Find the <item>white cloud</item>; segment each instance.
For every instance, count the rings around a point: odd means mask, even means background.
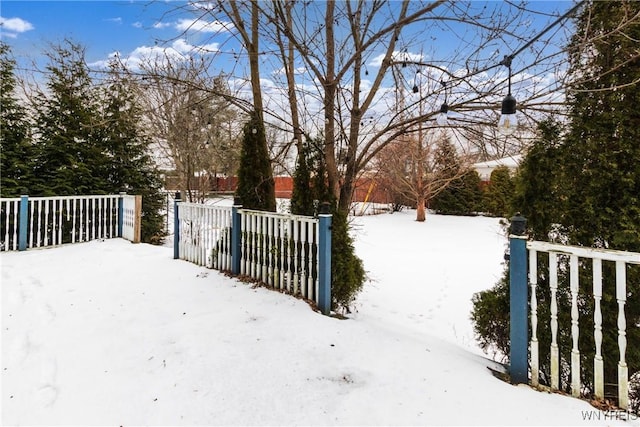
[[[4,30],[6,30],[17,33],[22,33],[34,29],[34,27],[31,23],[20,18],[8,18],[0,17],[0,27]]]
[[[228,22],[222,22],[218,21],[208,22],[201,19],[179,19],[175,24],[175,29],[182,31],[196,31],[216,33],[221,32],[229,31],[230,28],[232,28],[232,24]]]
[[[111,18],[105,19],[105,21],[114,23],[119,25],[122,24],[122,20],[123,21],[121,17],[117,17],[115,18]]]
[[[132,24],[132,26],[135,28],[142,28],[143,26],[143,24],[141,22],[137,21]]]
[[[129,68],[135,70],[140,69],[140,65],[145,62],[151,62],[166,63],[186,61],[192,54],[204,55],[218,51],[219,47],[217,43],[202,45],[193,45],[189,43],[184,39],[177,39],[169,46],[140,46],[133,50],[129,55],[125,57],[119,52],[114,52],[109,55],[108,59],[99,61],[89,64],[91,67],[102,68],[106,68],[110,60],[119,56],[123,63]]]
[[[153,28],[158,29],[163,29],[172,26],[172,24],[170,23],[156,22],[153,26]]]
[[[391,59],[394,61],[420,62],[425,62],[426,56],[422,54],[416,53],[405,52],[397,51],[393,51]],[[381,66],[383,60],[386,54],[381,54],[371,59],[367,65],[373,67],[377,67]]]

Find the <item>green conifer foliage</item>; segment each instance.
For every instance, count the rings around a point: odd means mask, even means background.
[[[244,208],[268,211],[276,211],[275,187],[269,154],[265,142],[265,128],[259,114],[255,111],[250,114],[249,120],[245,125],[243,131],[243,137],[238,174],[238,183],[236,194],[240,199]]]
[[[355,250],[352,239],[349,233],[348,215],[337,208],[335,201],[332,206],[332,280],[331,286],[332,298],[332,308],[349,313],[354,301],[361,290],[366,279],[366,274],[362,260],[355,254]]]
[[[440,214],[451,215],[473,215],[481,210],[482,202],[482,195],[481,180],[478,174],[475,170],[470,170],[460,177],[454,180],[430,202],[430,207]]]
[[[550,233],[564,206],[564,199],[560,194],[561,181],[560,176],[562,161],[560,150],[562,126],[556,121],[550,118],[539,123],[537,137],[523,159],[514,178],[515,189],[509,216],[519,211],[526,216],[529,227],[529,234],[533,239],[546,241],[551,238]]]
[[[298,215],[315,215],[314,199],[316,200],[315,190],[312,184],[311,170],[313,159],[310,158],[310,154],[309,141],[302,144],[302,150],[298,153],[298,157],[296,167],[293,178],[293,189],[290,204],[291,213]]]
[[[332,245],[331,249],[332,263],[332,280],[331,284],[332,304],[332,309],[348,313],[367,279],[362,260],[356,256],[352,238],[349,232],[349,223],[347,214],[338,209],[337,201],[329,189],[324,154],[319,147],[323,146],[323,137],[306,140],[304,152],[298,158],[298,164],[294,177],[294,190],[291,209],[293,214],[315,215],[314,199],[321,203],[329,203],[332,219]]]
[[[640,109],[640,58],[638,54],[638,41],[640,37],[640,2],[626,0],[617,2],[593,2],[578,19],[576,33],[570,46],[570,72],[573,82],[569,92],[570,110],[570,122],[569,131],[561,148],[563,201],[567,201],[559,220],[571,244],[640,252]],[[614,382],[617,375],[618,346],[617,337],[617,305],[613,265],[603,265],[605,274],[603,305],[603,330],[608,331],[603,342],[606,382]],[[640,371],[640,317],[640,266],[627,267],[626,306],[627,341],[626,360],[630,375]],[[586,299],[581,311],[587,320],[593,311],[592,299]],[[585,266],[580,280],[588,284],[590,267]],[[586,379],[592,373],[592,363],[585,362]],[[593,356],[593,351],[585,345],[585,360]],[[591,335],[588,331],[583,339],[588,339]],[[585,284],[585,295],[589,291]]]
[[[505,166],[499,166],[491,173],[489,185],[486,187],[484,197],[484,207],[488,213],[494,216],[505,217],[509,215],[511,204],[511,199],[514,193],[514,183],[509,169]]]
[[[31,195],[44,196],[104,193],[107,181],[99,172],[108,161],[99,137],[100,125],[99,108],[97,101],[99,97],[92,83],[84,57],[84,48],[68,40],[63,46],[53,46],[47,54],[50,61],[48,65],[47,93],[40,93],[38,97],[36,124],[36,151],[34,172],[36,179],[30,191]]]
[[[137,86],[119,70],[116,64],[112,64],[110,75],[102,94],[103,105],[100,137],[101,141],[100,145],[104,146],[108,161],[101,165],[99,174],[106,177],[107,188],[101,189],[108,193],[115,194],[122,191],[142,197],[141,241],[148,243],[161,244],[165,235],[164,222],[161,212],[165,199],[161,192],[162,182],[155,164],[149,154],[150,140],[142,128],[142,112],[136,97],[138,90]]]
[[[10,49],[7,44],[0,42],[0,153],[0,193],[2,197],[14,197],[29,193],[30,188],[33,177],[32,171],[33,149],[29,136],[29,126],[24,109],[15,97],[16,80],[14,74],[15,62],[10,56]]]
[[[640,252],[640,111],[637,107],[640,97],[640,58],[637,54],[637,41],[640,37],[640,3],[631,1],[589,3],[577,20],[577,30],[570,46],[570,77],[573,82],[569,90],[570,116],[567,133],[563,137],[560,126],[551,120],[540,124],[539,137],[524,160],[517,182],[513,208],[519,210],[530,219],[528,234],[539,240],[559,240],[574,245]],[[615,400],[617,395],[619,306],[613,263],[605,262],[603,266],[603,295],[601,305],[603,338],[602,353],[604,361],[605,397]],[[631,410],[640,410],[640,271],[640,266],[628,266],[626,270],[626,360],[632,385]],[[583,259],[579,265],[579,282],[578,306],[580,327],[579,344],[583,392],[589,397],[593,390],[593,364],[595,349],[593,332],[594,304],[592,293],[592,265]],[[474,301],[474,321],[476,331],[483,345],[495,346],[504,352],[504,340],[491,336],[491,323],[501,315],[489,305],[493,301],[508,301],[508,270],[503,279],[495,288],[477,295]],[[539,257],[538,298],[538,331],[542,380],[548,381],[550,368],[548,354],[550,334],[548,319],[549,286],[548,261]],[[570,364],[571,339],[570,298],[566,267],[559,270],[559,343],[562,367]],[[568,389],[569,380],[565,369],[561,377],[561,388]]]

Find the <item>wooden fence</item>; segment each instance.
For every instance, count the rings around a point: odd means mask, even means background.
[[[99,239],[121,237],[134,242],[140,242],[141,196],[122,195],[116,195],[36,197],[22,196],[18,198],[0,198],[0,250],[5,251],[54,246],[69,243],[76,243]]]
[[[573,396],[580,397],[584,388],[581,379],[580,324],[593,324],[595,355],[593,361],[593,378],[589,380],[593,385],[594,398],[601,400],[610,397],[617,400],[619,408],[629,409],[629,374],[626,360],[627,340],[627,321],[624,308],[627,303],[627,271],[630,265],[640,265],[640,253],[571,246],[535,241],[527,241],[525,237],[512,235],[510,248],[511,288],[511,374],[512,382],[523,383],[529,381],[527,350],[530,350],[530,382],[534,387],[540,384],[539,338],[538,334],[539,322],[549,322],[551,337],[549,352],[550,375],[546,382],[552,391],[563,388],[561,378],[565,378]],[[617,378],[608,379],[617,390],[617,396],[605,396],[605,371],[602,350],[604,334],[617,341],[618,361],[608,359],[606,363],[617,363]],[[564,358],[569,361],[563,364],[560,355],[559,335],[561,331],[559,317],[563,309],[570,317],[570,357]],[[613,277],[608,279],[615,289],[603,292],[603,263],[611,263]],[[593,319],[580,318],[580,309],[586,304],[593,304]],[[603,313],[602,303],[606,294],[618,309]],[[615,319],[615,330],[605,330],[603,326],[603,317]],[[538,319],[542,302],[548,304],[549,318]],[[591,278],[589,284],[580,283],[580,271],[588,272]],[[539,277],[544,277],[548,283],[549,289],[540,289]],[[562,301],[567,301],[570,307],[563,306]],[[541,299],[542,290],[546,296]],[[560,276],[569,280],[559,280]]]
[[[223,207],[181,202],[177,200],[174,207],[174,258],[186,260],[202,266],[222,270],[260,282],[267,286],[313,301],[326,314],[330,312],[331,253],[331,215],[321,213],[317,218],[241,209],[241,206]]]

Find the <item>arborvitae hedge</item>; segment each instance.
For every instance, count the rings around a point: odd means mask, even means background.
[[[265,142],[265,128],[258,112],[254,111],[250,115],[249,121],[244,125],[242,146],[238,174],[238,185],[235,194],[241,201],[244,208],[276,212],[275,187],[269,154]]]
[[[474,215],[482,210],[482,200],[483,194],[481,186],[481,180],[478,174],[475,170],[471,170],[452,182],[447,187],[430,201],[430,208],[434,210],[439,214],[450,215]]]

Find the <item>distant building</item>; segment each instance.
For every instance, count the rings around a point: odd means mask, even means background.
[[[491,174],[497,167],[501,166],[505,166],[509,168],[512,174],[513,174],[518,167],[522,159],[522,155],[516,155],[500,159],[476,163],[472,166],[477,172],[479,174],[481,181],[486,182],[490,181]]]

